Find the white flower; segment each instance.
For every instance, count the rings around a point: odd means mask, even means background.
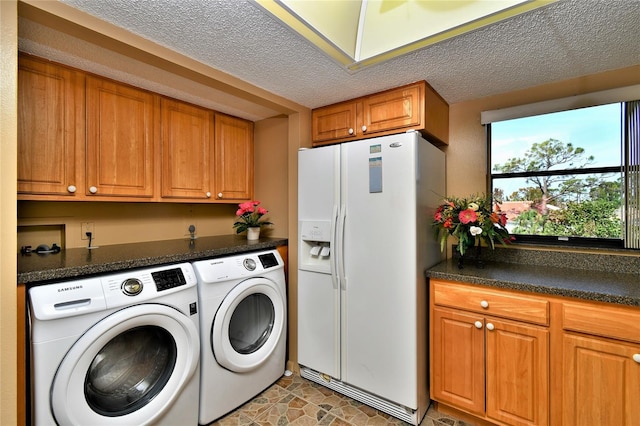
[[[469,230],[469,231],[473,237],[474,235],[474,237],[481,234],[482,232],[482,228],[480,227],[475,226],[471,226]]]
[[[474,211],[478,211],[479,207],[478,203],[472,202],[470,203],[469,203],[467,207],[471,210]]]

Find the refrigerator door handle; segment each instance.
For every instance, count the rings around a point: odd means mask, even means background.
[[[330,246],[333,252],[330,257],[330,265],[332,284],[334,289],[339,289],[338,263],[338,258],[340,254],[338,247],[338,241],[337,230],[339,226],[338,206],[337,205],[333,207],[331,225],[331,237]]]
[[[343,204],[340,209],[340,213],[338,221],[336,240],[336,247],[338,248],[338,252],[336,256],[336,260],[338,268],[338,275],[342,290],[346,290],[346,281],[344,259],[344,233],[346,221],[346,206]]]

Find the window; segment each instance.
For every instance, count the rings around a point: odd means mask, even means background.
[[[638,124],[640,115],[639,103],[634,101],[613,103],[492,122],[487,127],[489,150],[490,189],[495,200],[507,215],[507,227],[518,241],[586,246],[639,248],[638,189],[640,132]]]

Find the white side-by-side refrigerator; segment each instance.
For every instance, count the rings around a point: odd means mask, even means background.
[[[438,243],[434,239],[431,225],[434,211],[445,195],[445,154],[415,131],[299,151],[298,179],[298,358],[302,376],[308,378],[413,424],[419,424],[429,405],[428,379],[428,291],[424,271],[442,259]]]

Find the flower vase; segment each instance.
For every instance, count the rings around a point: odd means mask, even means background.
[[[254,240],[258,240],[260,235],[260,227],[251,227],[247,228],[247,240],[253,241]]]
[[[484,264],[483,260],[480,259],[481,253],[481,241],[482,240],[478,239],[477,248],[475,254],[475,263],[477,268],[482,269],[484,268]]]
[[[475,244],[475,240],[464,243],[459,243],[455,250],[458,252],[458,264],[457,262],[458,269],[464,269],[464,264],[465,258],[469,258],[472,253],[468,252],[473,248]],[[477,261],[477,251],[475,260]],[[463,251],[463,244],[465,244]],[[464,255],[463,253],[464,250]]]

